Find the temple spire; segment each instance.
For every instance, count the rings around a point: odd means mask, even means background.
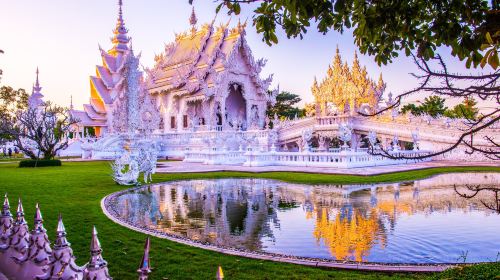
[[[116,26],[113,32],[114,35],[111,40],[114,46],[110,52],[110,53],[115,55],[119,52],[123,52],[128,50],[128,48],[127,44],[129,43],[130,39],[131,38],[127,36],[128,31],[125,26],[125,24],[123,18],[123,13],[122,8],[123,4],[122,0],[119,0],[118,3],[119,8],[118,12],[118,16]]]
[[[197,23],[197,17],[195,12],[194,5],[192,8],[192,12],[190,16],[189,21],[190,24],[193,28]]]
[[[29,98],[28,100],[28,104],[30,108],[36,108],[44,104],[42,98],[44,97],[42,93],[41,92],[42,87],[40,86],[39,79],[39,69],[37,66],[36,73],[36,79],[35,83],[32,88],[32,93]]]
[[[73,110],[74,108],[73,103],[73,99],[71,94],[70,97],[70,110]]]

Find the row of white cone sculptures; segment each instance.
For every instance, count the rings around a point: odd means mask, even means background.
[[[107,263],[102,256],[102,251],[95,226],[93,229],[90,250],[91,256],[89,262],[81,267],[77,266],[70,244],[66,238],[66,231],[60,214],[56,232],[56,240],[52,249],[45,229],[43,225],[43,218],[38,204],[37,203],[34,219],[34,227],[30,232],[24,216],[24,211],[20,198],[18,205],[15,221],[10,211],[10,204],[6,194],[0,216],[0,272],[10,279],[28,279],[47,280],[51,279],[66,280],[109,280],[113,278],[108,273]],[[147,280],[151,269],[149,257],[150,240],[147,236],[144,248],[144,254],[137,272],[140,280]],[[215,279],[223,279],[223,272],[219,265]]]

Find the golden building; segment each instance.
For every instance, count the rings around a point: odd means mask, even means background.
[[[335,56],[332,63],[328,68],[327,75],[319,84],[315,77],[311,90],[315,99],[317,115],[322,116],[346,112],[353,113],[359,109],[364,104],[368,105],[372,108],[376,108],[384,92],[386,85],[382,78],[381,73],[377,83],[369,77],[365,66],[361,67],[357,54],[355,53],[353,65],[350,68],[347,62],[343,62],[337,47]]]

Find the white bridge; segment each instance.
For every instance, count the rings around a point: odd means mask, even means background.
[[[282,121],[274,120],[269,123],[275,123],[274,128],[249,130],[244,131],[218,127],[210,129],[206,126],[196,126],[174,132],[157,132],[147,136],[133,136],[138,142],[145,137],[156,143],[160,157],[179,158],[187,162],[195,162],[207,164],[226,164],[249,166],[300,166],[348,168],[410,163],[417,162],[413,159],[391,159],[386,157],[369,154],[368,149],[369,143],[375,144],[394,155],[402,155],[406,158],[411,158],[439,151],[454,144],[466,128],[465,120],[438,119],[427,117],[390,116],[387,114],[375,117],[369,117],[342,115],[338,116],[314,117]],[[83,157],[96,159],[115,158],[121,154],[126,142],[123,135],[107,135],[106,137],[93,140],[85,139],[81,145]],[[441,155],[438,159],[477,161],[485,161],[485,157],[477,153],[470,155],[464,152],[468,147],[461,145],[452,152]],[[500,127],[492,127],[475,136],[474,143],[479,146],[488,146],[483,135],[500,135]]]

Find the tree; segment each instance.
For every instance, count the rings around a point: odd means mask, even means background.
[[[500,3],[496,0],[487,1],[481,0],[451,0],[389,0],[385,1],[345,0],[266,0],[218,0],[217,12],[225,6],[229,14],[240,14],[241,4],[260,3],[254,11],[253,24],[257,32],[262,34],[263,41],[270,45],[278,43],[276,32],[278,27],[282,28],[288,37],[302,37],[311,27],[311,22],[315,22],[317,30],[324,34],[332,30],[342,33],[347,29],[352,29],[355,42],[363,54],[374,55],[378,64],[387,64],[403,50],[408,57],[415,50],[418,57],[428,60],[434,57],[436,48],[443,45],[451,48],[451,54],[462,60],[467,58],[467,66],[489,63],[495,70],[499,63],[498,55],[500,43]]]
[[[22,88],[15,90],[11,87],[7,86],[2,86],[0,89],[0,122],[13,122],[15,117],[16,112],[20,110],[25,110],[28,106],[28,95],[26,91]],[[11,140],[12,138],[10,134],[0,132],[0,143]]]
[[[433,117],[438,117],[436,116],[444,115],[448,108],[444,106],[445,99],[435,95],[430,96],[425,98],[423,103],[417,107],[413,104],[409,104],[402,107],[401,112],[403,113],[410,112],[414,115],[428,114]]]
[[[0,79],[1,81],[1,77],[3,73],[2,69],[0,69]],[[4,51],[0,49],[0,54],[3,54],[4,52]]]
[[[476,107],[477,103],[474,99],[475,98],[470,98],[466,97],[461,104],[458,104],[451,109],[446,112],[445,113],[446,116],[453,118],[461,118],[471,120],[476,120],[477,116],[480,110]]]
[[[39,107],[33,108],[28,108],[24,110],[17,110],[14,116],[8,119],[4,119],[0,120],[0,134],[8,135],[15,144],[24,154],[32,159],[51,159],[55,157],[59,151],[68,147],[68,141],[65,136],[70,130],[71,125],[76,124],[75,120],[71,119],[63,108],[46,102]]]
[[[305,115],[304,110],[294,106],[302,100],[298,95],[285,91],[283,91],[276,96],[276,102],[274,106],[269,106],[267,112],[268,118],[273,118],[275,114],[280,118],[287,118],[292,119],[296,116],[301,117]]]

